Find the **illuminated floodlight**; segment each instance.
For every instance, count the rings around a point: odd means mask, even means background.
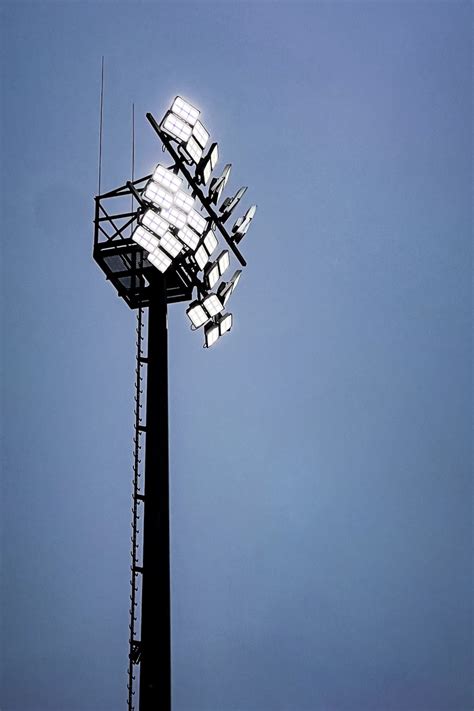
[[[177,96],[172,104],[171,111],[192,126],[194,126],[200,114],[200,111],[188,102],[183,99],[179,96]]]
[[[202,183],[207,184],[214,169],[218,161],[219,154],[218,153],[218,143],[213,143],[210,148],[206,157],[203,159],[198,167],[199,171],[199,176]]]
[[[153,252],[148,255],[148,259],[152,265],[156,267],[160,272],[164,273],[168,269],[172,262],[171,258],[164,252],[158,247],[156,247]]]
[[[167,254],[173,258],[177,256],[183,249],[183,244],[175,237],[168,231],[160,240],[159,245],[161,249],[165,250]]]
[[[150,208],[144,214],[142,218],[141,223],[149,230],[160,237],[163,236],[169,227],[169,223],[165,220],[156,212]]]
[[[181,241],[192,250],[196,249],[199,242],[199,237],[196,232],[186,225],[178,231],[178,236]]]
[[[210,348],[218,339],[220,335],[219,330],[219,325],[212,323],[205,326],[205,347]]]
[[[186,214],[176,207],[174,206],[167,210],[162,210],[161,215],[162,217],[179,230],[183,228],[186,224]]]
[[[236,271],[228,282],[221,284],[217,290],[217,294],[222,301],[225,306],[236,287],[240,279],[242,271],[237,269]]]
[[[199,301],[193,301],[190,305],[186,311],[186,313],[195,329],[199,328],[209,320],[209,317],[202,305]]]
[[[234,196],[230,198],[226,198],[220,208],[220,212],[222,213],[222,220],[225,222],[237,206],[247,189],[247,187],[243,187],[238,190]]]
[[[218,241],[215,234],[212,229],[208,231],[203,240],[203,243],[208,253],[209,257],[213,254],[218,244]]]
[[[203,243],[196,251],[194,257],[197,263],[200,270],[204,269],[209,259],[209,255]]]
[[[202,302],[203,307],[209,315],[211,317],[215,316],[223,310],[224,305],[218,295],[214,294],[209,294]]]
[[[199,247],[196,251],[194,256],[200,270],[204,269],[212,254],[215,250],[218,244],[218,241],[212,229],[207,232],[202,241]]]
[[[174,203],[176,207],[180,209],[187,214],[193,206],[194,202],[194,198],[179,189],[174,196]]]
[[[173,113],[169,112],[165,117],[160,127],[167,133],[179,141],[180,143],[188,141],[188,140],[192,134],[192,126],[191,126],[177,115]]]
[[[208,289],[212,289],[222,276],[230,264],[230,257],[228,251],[224,250],[215,262],[207,267],[204,276],[205,282]]]
[[[175,193],[181,186],[182,180],[179,176],[175,174],[170,170],[163,166],[159,164],[156,168],[152,176],[152,180],[160,185],[170,192]]]
[[[192,136],[191,136],[187,142],[185,148],[186,152],[194,163],[198,164],[202,158],[203,150],[197,140]]]
[[[206,130],[202,123],[198,120],[195,124],[192,130],[192,135],[200,145],[203,150],[206,146],[210,136],[209,132]]]
[[[210,348],[222,335],[231,330],[233,322],[233,316],[230,314],[223,314],[217,317],[213,323],[209,323],[204,329],[205,337],[205,347]]]
[[[229,314],[222,314],[219,321],[219,325],[220,335],[222,335],[227,332],[231,330],[233,323],[233,316],[230,312]]]
[[[230,174],[231,168],[231,164],[226,164],[222,173],[218,178],[213,178],[210,185],[209,192],[209,197],[212,203],[216,205],[219,201],[222,193],[227,183]]]
[[[190,227],[196,231],[200,235],[203,233],[205,228],[206,228],[207,222],[194,208],[189,211],[187,217],[187,221]]]
[[[147,184],[143,193],[142,197],[156,206],[165,210],[168,210],[173,204],[173,195],[165,189],[152,180],[147,183]]]
[[[222,276],[230,265],[230,256],[228,250],[224,250],[219,256],[217,262],[218,260],[219,269],[221,277]]]
[[[158,238],[146,230],[143,226],[139,225],[135,230],[132,236],[132,240],[148,252],[151,252],[159,246],[159,242]]]
[[[246,233],[256,212],[257,206],[253,204],[247,211],[244,216],[238,219],[233,226],[232,230],[234,237],[234,242],[239,243]]]
[[[218,263],[215,263],[209,267],[206,271],[205,278],[206,284],[208,289],[212,289],[219,280],[220,276]]]

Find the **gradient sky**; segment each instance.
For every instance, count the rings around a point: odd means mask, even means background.
[[[173,645],[173,711],[469,711],[472,707],[470,202],[471,198],[471,4],[466,2],[194,2],[66,2],[2,3],[2,268],[3,354],[2,711],[117,711],[125,708],[128,641],[129,555],[135,316],[117,297],[91,258],[93,202],[97,187],[98,102],[101,54],[106,56],[103,187],[112,190],[130,176],[130,102],[136,106],[136,175],[144,175],[162,158],[159,143],[145,119],[146,110],[160,117],[177,92],[195,101],[220,148],[222,163],[233,162],[231,189],[248,184],[248,202],[258,202],[259,211],[242,247],[250,263],[232,300],[236,328],[211,351],[202,350],[200,336],[190,332],[182,304],[170,307],[170,392]]]

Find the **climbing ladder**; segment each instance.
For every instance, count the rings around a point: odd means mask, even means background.
[[[144,317],[145,309],[139,308],[137,312],[136,343],[136,363],[134,427],[133,450],[133,482],[132,505],[131,564],[130,624],[129,630],[128,702],[128,711],[134,711],[135,707],[134,700],[136,689],[134,667],[141,662],[141,643],[137,636],[137,630],[140,630],[140,614],[139,603],[141,599],[141,582],[143,569],[142,560],[142,548],[139,523],[143,516],[143,508],[144,498],[142,489],[143,471],[141,454],[143,447],[142,439],[145,429],[143,422],[143,408],[142,397],[144,390],[144,380],[146,376],[146,368],[147,358],[143,356],[144,351],[143,344]]]

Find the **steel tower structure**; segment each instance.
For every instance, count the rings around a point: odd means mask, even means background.
[[[168,345],[167,304],[192,301],[186,311],[194,330],[204,328],[204,347],[210,347],[232,328],[232,315],[223,311],[240,278],[241,270],[237,270],[229,281],[220,281],[230,264],[230,253],[226,249],[212,262],[211,257],[217,246],[217,232],[243,268],[246,264],[238,246],[250,226],[257,206],[252,206],[228,230],[226,223],[246,191],[243,187],[232,197],[221,200],[232,166],[226,165],[221,175],[212,177],[218,158],[218,148],[215,142],[205,151],[210,136],[199,120],[200,111],[179,96],[159,124],[149,112],[147,118],[172,162],[169,166],[157,165],[153,173],[137,180],[133,178],[120,187],[105,193],[100,193],[100,161],[99,166],[99,193],[95,199],[93,257],[119,295],[130,308],[137,310],[137,358],[136,363],[133,477],[128,706],[130,711],[136,708],[137,690],[140,711],[171,711],[171,628],[168,415]]]

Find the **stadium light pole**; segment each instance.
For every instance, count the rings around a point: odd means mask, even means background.
[[[192,330],[204,329],[204,347],[210,348],[233,327],[233,315],[224,311],[243,271],[238,268],[228,281],[221,281],[234,258],[244,267],[246,262],[238,246],[247,232],[256,210],[253,204],[229,231],[226,224],[247,190],[241,187],[234,195],[221,200],[230,176],[231,165],[227,164],[220,175],[212,177],[219,157],[218,145],[214,142],[205,153],[210,135],[199,119],[200,111],[178,95],[159,124],[149,112],[147,118],[172,162],[170,166],[158,164],[151,175],[131,181],[112,191],[98,195],[95,199],[94,239],[94,259],[129,307],[138,311],[134,469],[132,520],[131,600],[128,700],[129,711],[136,708],[136,691],[139,697],[139,711],[171,711],[171,634],[168,391],[168,338],[167,311],[169,303],[191,302],[186,310]],[[148,311],[147,355],[143,355],[142,326],[146,307]],[[146,415],[142,414],[141,396],[144,369],[146,373]],[[213,258],[218,246],[218,232],[228,247]],[[142,438],[145,438],[144,471],[141,462]],[[143,519],[141,546],[138,524]]]

